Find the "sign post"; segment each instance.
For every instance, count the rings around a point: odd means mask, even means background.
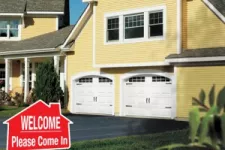
[[[35,103],[21,112],[4,122],[4,124],[8,124],[7,139],[7,150],[17,150],[36,149],[34,150],[41,149],[68,149],[71,147],[70,132],[70,125],[72,122],[61,114],[61,108],[59,103],[52,103],[49,105],[45,104],[43,101],[39,100],[39,101]]]

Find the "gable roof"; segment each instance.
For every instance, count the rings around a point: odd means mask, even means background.
[[[65,0],[0,0],[0,13],[25,13],[29,11],[32,12],[64,12],[65,2]]]
[[[225,0],[202,0],[209,8],[210,9],[225,23]]]
[[[0,42],[0,55],[20,54],[23,53],[37,53],[41,51],[42,52],[49,52],[50,50],[55,51],[57,51],[55,49],[62,45],[65,41],[69,35],[72,30],[74,26],[69,26],[56,31],[52,32],[38,36],[20,41],[8,41]]]

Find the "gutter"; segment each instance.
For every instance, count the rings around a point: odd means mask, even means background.
[[[61,51],[57,48],[47,48],[45,49],[40,49],[26,50],[20,50],[14,51],[0,52],[0,56],[10,55],[17,54],[24,54],[39,53],[43,53],[54,52]]]
[[[199,62],[206,62],[221,61],[225,61],[225,56],[217,56],[215,57],[201,57],[189,58],[191,57],[187,58],[178,58],[166,59],[165,61],[168,63],[184,63]]]

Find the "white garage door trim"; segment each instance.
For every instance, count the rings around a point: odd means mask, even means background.
[[[79,73],[74,76],[71,77],[71,88],[70,93],[71,97],[70,95],[71,99],[70,106],[71,113],[77,113],[74,111],[74,107],[73,107],[75,103],[74,98],[75,100],[74,92],[72,91],[76,90],[74,88],[75,81],[81,78],[89,76],[98,76],[108,78],[112,80],[113,82],[113,100],[112,115],[115,115],[115,83],[114,76],[112,75],[106,74],[108,73],[101,72],[95,71],[97,72],[83,72]]]
[[[175,119],[176,115],[176,76],[176,71],[175,69],[174,73],[167,73],[160,70],[144,69],[140,69],[138,70],[132,71],[125,74],[120,77],[120,116],[125,116],[124,113],[123,106],[124,102],[123,93],[123,83],[124,83],[126,79],[136,76],[143,75],[157,75],[167,77],[171,79],[172,81],[172,110],[171,119]]]

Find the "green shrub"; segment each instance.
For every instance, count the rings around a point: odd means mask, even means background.
[[[24,94],[22,93],[23,94],[16,92],[14,97],[13,98],[14,102],[15,100],[16,106],[21,107],[25,106],[24,105]]]
[[[63,92],[60,86],[60,78],[55,69],[53,61],[52,60],[40,64],[37,69],[36,72],[36,79],[35,86],[32,97],[33,98],[35,102],[36,101],[40,99],[46,102],[46,103],[53,102],[59,102],[60,100],[63,96]]]
[[[5,91],[0,90],[0,106],[14,106],[15,104],[12,100],[11,91],[10,93],[6,93]]]

